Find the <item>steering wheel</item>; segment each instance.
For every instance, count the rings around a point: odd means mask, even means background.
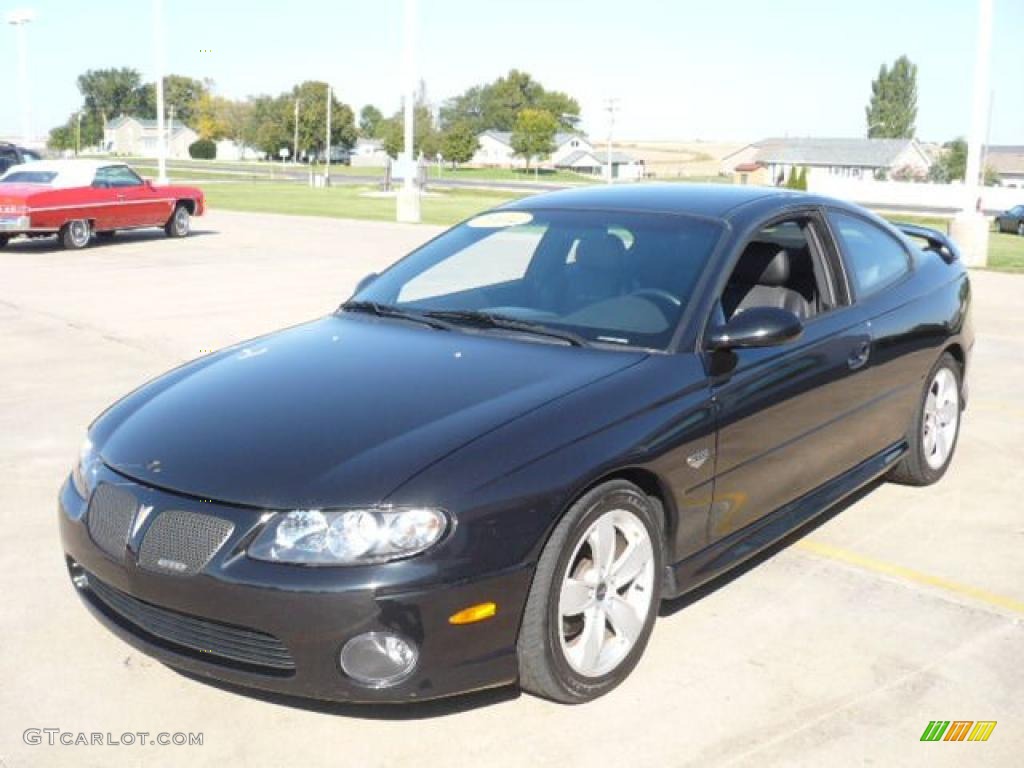
[[[629,295],[648,299],[657,306],[663,313],[667,319],[671,318],[676,315],[677,310],[681,307],[681,300],[676,296],[664,290],[658,289],[642,289],[633,292]]]

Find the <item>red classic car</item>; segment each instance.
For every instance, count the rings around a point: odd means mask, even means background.
[[[0,177],[0,248],[16,235],[35,237],[56,234],[64,248],[79,249],[88,245],[92,237],[109,238],[118,230],[161,226],[169,237],[184,237],[189,233],[191,216],[203,215],[205,205],[202,190],[184,186],[158,186],[142,178],[124,163],[92,160],[38,161],[12,167]]]

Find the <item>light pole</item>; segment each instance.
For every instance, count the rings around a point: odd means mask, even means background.
[[[329,186],[330,176],[331,150],[331,131],[332,109],[332,88],[328,83],[327,90],[326,119],[326,151],[324,177],[324,187]]]
[[[298,140],[299,118],[299,99],[296,97],[294,109],[294,128],[293,151],[293,164],[298,164]]]
[[[81,124],[83,116],[83,112],[79,111],[76,116],[76,141],[75,156],[78,157],[81,147]]]
[[[31,140],[31,112],[29,86],[27,38],[26,25],[35,19],[34,11],[27,9],[19,9],[7,14],[6,21],[15,27],[17,40],[18,62],[19,99],[21,103],[22,140],[27,146]]]
[[[404,148],[401,166],[403,173],[403,184],[397,196],[397,220],[401,222],[419,222],[421,217],[419,191],[415,185],[414,172],[415,165],[414,150],[414,116],[416,79],[415,41],[417,0],[405,0],[404,7],[403,66],[404,88]]]
[[[950,232],[959,244],[967,266],[984,266],[987,261],[989,233],[989,223],[981,210],[980,199],[980,185],[982,145],[984,141],[989,84],[993,5],[992,0],[978,0],[978,25],[971,114],[971,123],[961,209],[951,223]]]
[[[162,0],[153,0],[152,11],[153,17],[155,81],[157,118],[157,157],[158,165],[157,184],[168,184],[166,163],[167,149],[167,138],[165,130],[164,112],[165,108],[164,95],[164,53]]]
[[[606,103],[606,109],[609,114],[609,121],[607,145],[607,184],[613,184],[613,151],[612,147],[614,123],[615,121],[615,114],[618,109],[618,103],[619,99],[614,97],[608,99]]]

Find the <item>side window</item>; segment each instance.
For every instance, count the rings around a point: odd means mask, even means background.
[[[108,179],[111,187],[127,187],[142,186],[142,179],[130,169],[124,166],[115,166],[104,169],[108,175]]]
[[[829,216],[844,252],[858,298],[866,297],[894,282],[909,271],[910,264],[907,252],[898,240],[872,223],[843,213],[831,212]]]
[[[100,168],[96,170],[94,179],[91,186],[95,188],[108,188],[112,185],[109,176],[109,168]]]

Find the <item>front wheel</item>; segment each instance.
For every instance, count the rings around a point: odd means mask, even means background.
[[[915,415],[907,453],[892,471],[891,479],[905,484],[923,486],[937,482],[945,473],[950,463],[958,441],[961,412],[962,370],[958,362],[948,353],[944,353],[930,373]]]
[[[62,245],[65,249],[74,250],[79,250],[84,248],[89,244],[92,233],[91,223],[87,220],[73,220],[64,224],[59,231],[59,238]]]
[[[563,703],[584,703],[605,694],[624,680],[638,663],[653,628],[661,595],[662,531],[659,515],[646,495],[632,483],[618,479],[598,486],[574,504],[556,527],[542,553],[530,591],[517,645],[521,687],[531,693]]]
[[[181,238],[186,237],[190,231],[190,215],[187,205],[179,203],[175,208],[171,216],[165,224],[164,229],[165,233],[170,237]]]

